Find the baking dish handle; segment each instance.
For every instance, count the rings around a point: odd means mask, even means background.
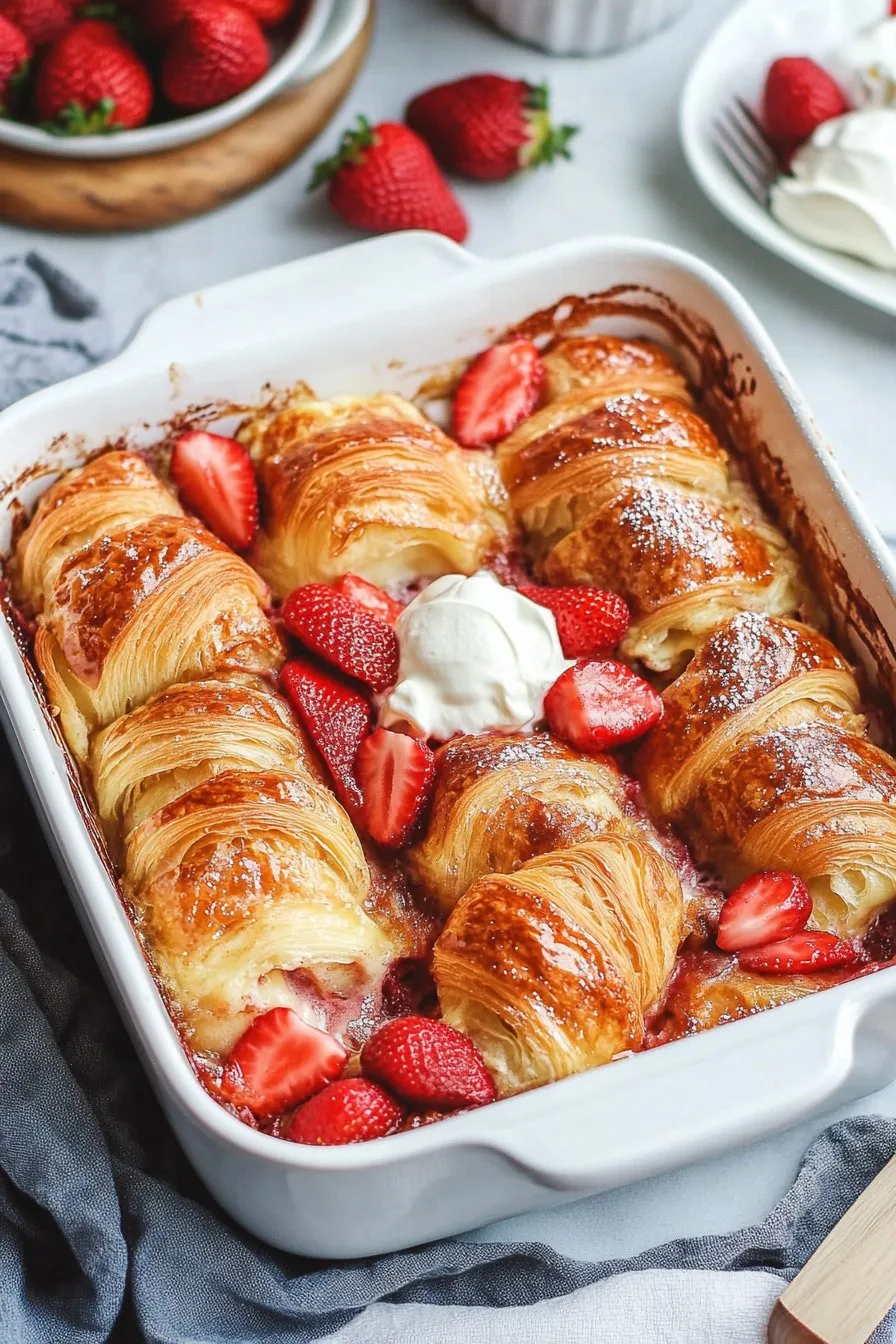
[[[751,1032],[738,1033],[739,1023],[715,1029],[706,1035],[606,1065],[607,1084],[616,1070],[631,1068],[630,1087],[620,1088],[618,1074],[607,1091],[607,1111],[600,1110],[600,1092],[593,1087],[605,1070],[558,1083],[552,1111],[552,1144],[544,1145],[544,1126],[538,1122],[505,1132],[493,1146],[545,1187],[563,1192],[598,1190],[645,1177],[780,1131],[847,1098],[867,1094],[888,1082],[896,1071],[896,1008],[893,984],[870,1000],[842,1003],[835,1019],[828,1012],[787,1015],[795,1009],[813,1009],[811,1000],[779,1008],[750,1022]],[[707,1086],[704,1054],[714,1056],[711,1083]],[[577,1105],[574,1090],[584,1084],[587,1095]],[[583,1123],[582,1105],[594,1116],[593,1124]],[[561,1090],[567,1091],[567,1106],[557,1107]]]
[[[483,262],[478,257],[440,235],[424,231],[406,231],[337,248],[176,298],[159,306],[142,323],[116,363],[120,371],[129,374],[168,365],[214,359],[252,341],[261,312],[264,316],[264,338],[282,334],[294,338],[334,321],[334,316],[349,321],[395,300],[396,293],[424,292]],[[284,296],[294,295],[294,303],[284,302]]]

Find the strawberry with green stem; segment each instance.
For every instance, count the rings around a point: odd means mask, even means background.
[[[336,155],[315,165],[309,190],[328,184],[329,203],[340,216],[354,226],[372,232],[390,232],[413,228],[437,232],[461,243],[469,232],[467,219],[425,142],[412,130],[398,123],[384,122],[372,127],[367,119],[359,115],[356,126],[345,132]]]
[[[0,0],[0,16],[10,22],[24,35],[33,51],[57,40],[71,27],[74,21],[72,0]]]
[[[501,180],[525,170],[571,157],[569,144],[579,127],[568,125],[554,126],[551,121],[549,91],[545,84],[535,85],[493,74],[476,74],[432,88],[416,96],[407,107],[406,122],[426,141],[440,163],[447,169],[481,180]]]
[[[14,103],[29,73],[32,53],[30,44],[25,36],[17,26],[0,14],[0,117],[5,116],[9,105]]]
[[[246,7],[223,0],[190,0],[185,17],[173,30],[162,61],[161,81],[164,94],[174,106],[185,111],[199,111],[230,100],[248,88],[264,75],[270,66],[271,57],[267,42],[257,19]]]
[[[76,24],[50,48],[38,71],[35,93],[38,115],[43,128],[57,135],[85,135],[139,127],[147,121],[153,105],[153,88],[149,73],[141,60],[112,24],[99,20],[86,20]]]

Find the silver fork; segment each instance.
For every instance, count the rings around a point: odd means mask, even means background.
[[[767,206],[771,186],[780,173],[777,157],[764,129],[754,113],[744,100],[738,98],[715,119],[716,147],[729,168],[745,188],[763,207]]]

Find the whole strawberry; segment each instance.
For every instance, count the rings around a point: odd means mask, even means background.
[[[367,1141],[389,1135],[397,1130],[404,1116],[404,1108],[380,1086],[362,1078],[349,1078],[332,1083],[298,1109],[286,1129],[286,1137],[294,1142],[324,1146],[332,1146]]]
[[[27,39],[18,27],[0,14],[0,116],[4,115],[4,109],[15,100],[18,89],[27,77],[31,55],[31,48]]]
[[[567,125],[554,128],[549,117],[549,94],[546,85],[538,86],[492,74],[469,76],[425,91],[412,100],[407,109],[406,121],[428,144],[439,161],[449,169],[482,180],[502,180],[524,170],[562,158],[570,158],[569,143],[579,128]]]
[[[810,138],[819,125],[847,112],[850,107],[843,91],[829,73],[808,57],[784,57],[775,61],[769,69],[763,96],[763,118],[768,135],[784,161],[801,144]]]
[[[444,1021],[417,1016],[394,1019],[380,1027],[362,1048],[361,1065],[364,1076],[375,1081],[414,1109],[452,1110],[485,1104],[495,1099],[495,1087],[481,1054],[472,1040]]]
[[[38,72],[35,92],[38,115],[44,127],[58,134],[77,135],[140,127],[148,119],[153,103],[153,89],[148,70],[112,24],[97,20],[86,20],[76,24],[50,48]]]
[[[73,0],[0,0],[0,15],[16,26],[25,36],[33,50],[59,39],[73,24]]]
[[[271,27],[283,21],[289,14],[293,7],[293,0],[238,0],[241,6],[254,16],[263,28]]]
[[[426,144],[409,127],[396,123],[384,122],[374,127],[363,117],[359,117],[356,128],[345,132],[337,155],[316,165],[310,186],[312,190],[328,181],[329,202],[340,216],[356,227],[374,232],[388,232],[409,229],[423,229],[443,234],[461,243],[469,232],[467,219]]]
[[[184,22],[195,7],[202,4],[204,0],[133,0],[133,9],[137,17],[141,31],[145,37],[155,42],[164,42],[170,39],[180,24]]]
[[[162,62],[161,83],[166,97],[179,108],[196,111],[220,104],[238,95],[258,80],[270,66],[270,54],[266,40],[257,19],[243,7],[225,0],[191,0],[186,18],[176,26]]]

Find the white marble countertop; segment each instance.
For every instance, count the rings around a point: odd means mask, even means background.
[[[684,21],[640,47],[603,60],[553,60],[504,40],[483,25],[461,0],[382,0],[372,57],[336,124],[301,161],[269,185],[225,210],[172,229],[130,237],[82,238],[35,234],[0,225],[0,256],[37,247],[98,292],[114,317],[116,335],[123,341],[146,310],[166,297],[346,242],[355,236],[330,214],[324,201],[304,194],[310,162],[335,143],[340,125],[360,111],[374,119],[397,118],[408,96],[431,83],[485,68],[551,82],[558,119],[582,123],[573,162],[510,184],[458,188],[473,222],[469,246],[486,256],[508,255],[586,233],[630,233],[654,236],[692,250],[724,272],[746,295],[768,327],[841,461],[881,530],[896,535],[896,475],[892,468],[896,414],[896,320],[859,305],[780,261],[734,230],[702,197],[689,175],[677,142],[677,99],[689,64],[732,0],[697,0]],[[617,1258],[677,1236],[725,1231],[762,1218],[784,1192],[809,1141],[834,1117],[828,1116],[749,1149],[623,1190],[491,1227],[476,1237],[546,1240],[580,1259]],[[896,1114],[896,1086],[849,1109]]]

